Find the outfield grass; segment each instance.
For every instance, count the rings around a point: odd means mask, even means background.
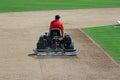
[[[87,8],[109,8],[120,7],[120,0],[0,0],[0,12],[7,12],[22,11],[30,11],[45,10],[51,10],[66,9],[72,9]]]
[[[120,62],[120,25],[119,27],[114,25],[110,26],[106,26],[98,27],[88,28],[84,28],[83,31],[84,31],[97,43],[106,51],[111,55],[109,56],[112,56],[119,64]]]

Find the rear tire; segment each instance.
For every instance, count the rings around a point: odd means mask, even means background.
[[[74,46],[72,42],[68,47],[68,49],[74,49]]]
[[[40,36],[40,37],[37,44],[37,49],[45,49],[47,46],[47,39],[44,38],[44,36]]]
[[[64,44],[64,48],[67,49],[74,49],[74,47],[73,43],[69,43],[71,44]]]
[[[64,44],[64,48],[67,49],[74,49],[74,45],[72,41],[72,37],[71,39],[70,35],[66,35],[63,40]]]

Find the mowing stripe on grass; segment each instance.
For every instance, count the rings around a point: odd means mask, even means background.
[[[83,31],[84,31],[97,43],[106,51],[110,54],[111,57],[112,55],[113,59],[115,59],[119,64],[120,62],[120,28],[118,27],[113,27],[116,25],[113,25],[109,26],[104,26],[98,27],[88,28],[84,28]]]

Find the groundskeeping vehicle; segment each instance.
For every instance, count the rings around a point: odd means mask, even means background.
[[[54,57],[54,55],[59,56],[59,55],[70,56],[76,56],[77,52],[77,49],[74,48],[74,44],[72,39],[70,35],[64,34],[66,35],[62,35],[61,30],[57,28],[55,28],[49,31],[50,32],[43,34],[45,35],[41,35],[36,45],[36,49],[33,49],[34,53],[39,56],[44,56],[48,55],[49,56],[53,55]]]

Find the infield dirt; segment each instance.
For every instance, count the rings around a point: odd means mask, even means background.
[[[4,13],[0,13],[0,66],[0,80],[120,80],[120,68],[119,64],[114,61],[110,56],[108,56],[106,52],[95,43],[82,31],[81,32],[81,28],[95,26],[107,25],[116,24],[117,20],[119,20],[120,18],[120,8],[109,8],[105,9],[90,9],[68,10],[45,11],[27,12],[16,12]],[[81,52],[78,52],[77,56],[53,56],[39,57],[32,55],[33,56],[28,56],[28,55],[33,53],[32,49],[36,47],[36,43],[40,35],[43,34],[48,31],[49,24],[52,19],[53,21],[55,14],[60,14],[62,18],[61,19],[65,27],[65,32],[71,35],[74,41],[75,45],[75,47]]]

